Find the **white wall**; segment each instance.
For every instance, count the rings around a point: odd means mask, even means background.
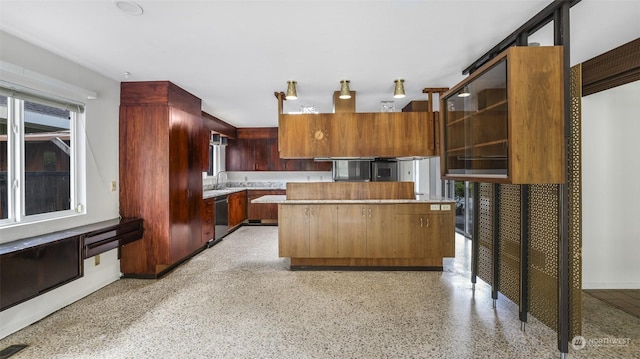
[[[99,99],[86,101],[86,123],[87,145],[86,168],[86,213],[67,218],[0,229],[0,242],[7,242],[18,239],[116,218],[119,216],[118,191],[112,192],[110,182],[118,179],[118,145],[119,83],[96,73],[43,49],[32,45],[4,32],[0,31],[0,60],[38,73],[78,87],[97,92]],[[102,255],[100,266],[94,266],[92,259],[85,261],[84,277],[29,301],[0,312],[0,338],[28,325],[119,278],[119,262],[115,250]]]
[[[640,204],[640,189],[637,182],[640,174],[640,81],[591,95],[582,98],[582,241],[582,284],[584,289],[608,288],[613,289],[640,289],[640,232],[637,221],[640,213],[637,208]]]

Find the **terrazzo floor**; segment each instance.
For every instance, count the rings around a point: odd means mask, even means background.
[[[160,280],[122,279],[14,334],[0,340],[0,349],[23,342],[29,346],[10,358],[398,358],[559,358],[555,332],[531,316],[524,332],[520,330],[517,305],[500,295],[494,310],[489,285],[479,282],[473,292],[468,273],[470,242],[458,235],[456,239],[456,259],[446,259],[444,272],[363,271],[289,271],[288,260],[277,256],[277,227],[241,227],[215,246],[200,253]],[[640,358],[640,320],[584,293],[583,300],[583,336],[588,339],[610,338],[629,339],[625,345],[591,341],[583,350],[570,349],[569,358]]]

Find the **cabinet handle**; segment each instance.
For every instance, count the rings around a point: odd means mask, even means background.
[[[314,210],[312,207],[310,211],[311,214],[310,214],[312,218],[314,215]]]
[[[372,210],[370,207],[368,210],[368,215],[370,219],[372,216]]]
[[[423,227],[423,219],[424,218],[420,217],[420,226]]]
[[[362,208],[361,213],[362,211],[362,217],[366,217],[365,210],[365,208]]]
[[[309,209],[307,208],[305,208],[305,211],[304,216],[307,217],[308,217],[308,213]]]
[[[429,223],[429,218],[427,218],[426,221],[426,227],[429,227],[430,221]]]

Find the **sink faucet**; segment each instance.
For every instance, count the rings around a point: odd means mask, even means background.
[[[216,179],[215,184],[215,188],[218,189],[220,188],[220,175],[224,173],[225,181],[224,183],[226,183],[228,179],[227,172],[225,171],[219,170],[221,171],[218,171],[215,177]]]

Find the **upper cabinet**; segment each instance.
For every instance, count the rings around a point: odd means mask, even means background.
[[[549,183],[564,183],[564,99],[562,47],[511,47],[479,69],[462,82],[443,95],[440,106],[443,120],[442,130],[442,173],[444,178],[449,180],[522,184]]]
[[[281,159],[278,152],[278,128],[241,128],[237,130],[237,139],[230,139],[226,151],[226,171],[331,171],[332,167],[332,163],[327,161],[319,162],[311,160],[289,160]]]
[[[280,158],[359,157],[423,157],[436,156],[435,135],[432,116],[433,112],[384,112],[380,113],[336,113],[314,114],[280,114]]]

